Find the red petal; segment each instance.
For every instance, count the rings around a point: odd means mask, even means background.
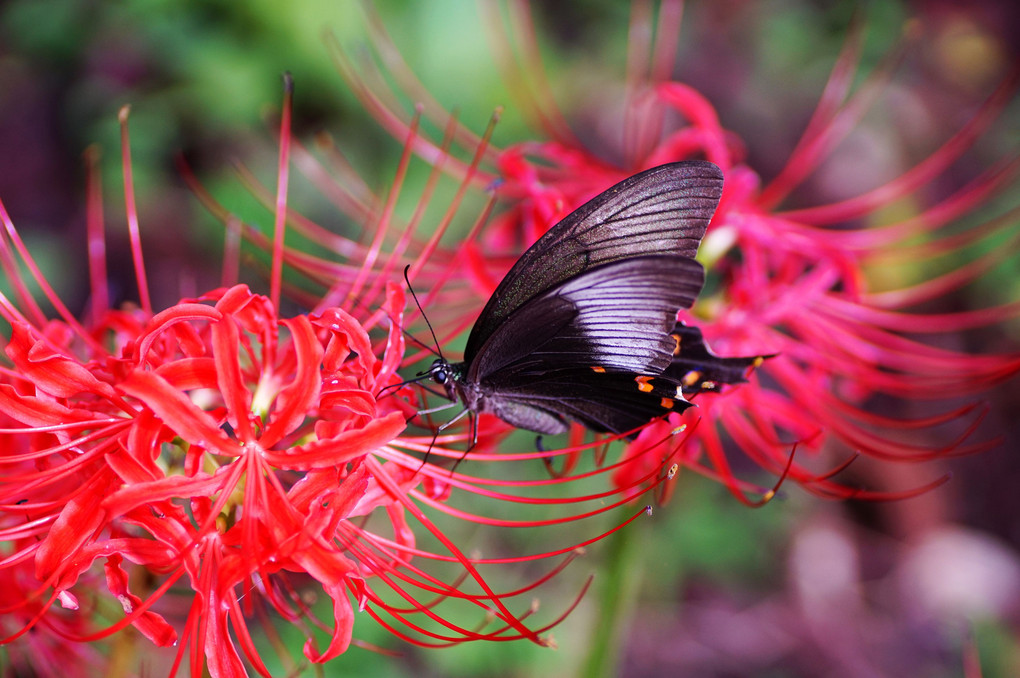
[[[356,355],[352,362],[359,367],[361,375],[372,375],[374,366],[377,360],[373,352],[368,334],[357,320],[341,309],[330,307],[311,319],[314,324],[330,331],[331,335],[323,361],[323,371],[328,374],[339,371],[344,368],[344,364],[353,351]]]
[[[403,288],[392,282],[388,282],[386,288],[386,299],[383,309],[390,318],[390,325],[382,360],[375,378],[377,383],[386,381],[397,372],[403,359],[405,351],[405,344],[403,332],[403,312],[406,302]]]
[[[125,487],[102,499],[101,505],[112,516],[120,516],[140,506],[153,504],[162,501],[176,498],[205,496],[210,497],[223,489],[224,476],[229,467],[224,467],[214,476],[203,473],[195,476],[171,476],[147,482],[140,482]]]
[[[304,315],[295,318],[281,321],[290,329],[297,360],[294,380],[280,391],[275,401],[275,406],[268,424],[260,439],[260,444],[267,448],[272,447],[284,436],[293,431],[300,425],[318,400],[322,383],[318,367],[323,355],[322,347],[315,335],[315,330]]]
[[[383,418],[373,420],[360,429],[346,431],[333,438],[317,441],[283,451],[264,450],[264,457],[273,465],[283,469],[303,470],[336,466],[347,462],[390,443],[407,427],[402,413],[391,413]]]
[[[245,384],[240,364],[240,341],[238,327],[233,316],[229,315],[212,326],[213,350],[219,388],[226,404],[230,424],[234,427],[240,440],[247,442],[254,440],[254,433],[251,426],[250,414],[252,396]]]
[[[72,498],[59,514],[36,552],[35,559],[36,578],[45,582],[55,575],[59,575],[61,580],[60,587],[67,587],[74,583],[82,570],[74,570],[70,566],[80,567],[77,556],[85,543],[94,538],[107,521],[107,514],[102,505],[104,499],[109,493],[117,479],[111,470],[104,469],[87,480],[82,491]]]
[[[182,392],[174,388],[160,376],[151,372],[133,371],[120,386],[124,392],[138,399],[149,408],[175,433],[190,443],[198,445],[215,453],[236,457],[240,452],[238,443],[228,437],[208,414],[199,408]]]
[[[110,590],[117,598],[126,614],[130,614],[142,601],[139,597],[131,594],[128,588],[128,578],[126,573],[120,565],[122,559],[119,555],[109,556],[105,565],[107,584]],[[158,614],[147,610],[134,620],[132,624],[136,629],[156,645],[162,647],[168,647],[174,645],[177,640],[176,631]]]
[[[212,678],[248,678],[246,672],[231,638],[227,622],[229,609],[225,603],[220,602],[218,593],[214,591],[209,591],[207,604],[205,608],[207,613],[205,643],[205,654],[208,660],[207,668]]]
[[[174,387],[182,391],[203,388],[218,389],[216,366],[215,361],[210,357],[180,359],[161,365],[156,369],[157,373]]]
[[[316,650],[313,639],[309,638],[304,645],[303,652],[308,659],[313,662],[325,662],[338,656],[347,650],[351,642],[354,619],[353,609],[346,593],[346,588],[342,581],[329,585],[323,583],[323,590],[333,600],[334,627],[329,646],[321,654]]]
[[[94,419],[96,415],[88,410],[78,409],[70,409],[51,400],[30,396],[21,395],[11,386],[5,384],[0,386],[0,411],[15,420],[27,426],[51,426]]]
[[[149,323],[149,330],[139,339],[137,359],[140,363],[145,363],[153,342],[160,338],[163,332],[178,323],[185,323],[200,320],[217,321],[223,316],[219,311],[205,304],[189,303],[180,303],[155,315]],[[183,339],[189,353],[194,355],[196,350],[201,351],[199,347],[193,346],[192,335],[178,334],[179,340]]]
[[[114,390],[110,385],[96,379],[85,366],[56,352],[44,342],[34,340],[27,325],[19,323],[12,326],[12,338],[5,351],[22,376],[30,380],[41,390],[57,397],[69,398],[84,392],[97,394],[108,398],[116,396]]]

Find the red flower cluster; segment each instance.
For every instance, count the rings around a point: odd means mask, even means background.
[[[285,572],[307,572],[333,601],[334,624],[327,649],[320,651],[310,639],[304,653],[315,662],[337,656],[350,644],[354,605],[365,606],[374,597],[364,580],[373,573],[363,558],[353,558],[348,541],[359,537],[348,522],[381,507],[390,515],[396,545],[410,549],[414,541],[392,492],[403,494],[419,481],[404,466],[382,463],[366,457],[394,440],[405,428],[404,414],[389,403],[377,403],[373,394],[391,381],[402,354],[402,338],[395,324],[381,359],[377,358],[367,333],[351,315],[335,307],[314,316],[279,319],[268,299],[240,285],[178,304],[148,319],[139,311],[110,312],[92,334],[78,335],[63,322],[36,327],[7,304],[3,307],[13,333],[4,351],[13,364],[0,387],[0,410],[6,419],[2,487],[5,526],[1,538],[14,546],[3,563],[16,571],[30,563],[36,582],[10,610],[43,608],[59,598],[65,607],[78,607],[73,591],[97,560],[105,561],[106,585],[127,615],[109,631],[130,623],[158,646],[175,644],[178,635],[163,617],[150,609],[165,589],[185,575],[195,593],[185,628],[196,668],[205,653],[215,676],[244,673],[228,639],[231,627],[253,663],[257,660],[243,617],[252,612],[254,592],[287,618],[300,612],[291,586],[276,579]],[[145,601],[131,592],[125,559],[166,579]],[[392,289],[387,312],[399,318],[403,301],[400,289]],[[35,618],[15,635],[31,630]]]
[[[461,178],[496,188],[510,206],[450,256],[482,300],[490,294],[515,256],[572,209],[632,173],[671,161],[704,157],[723,168],[726,182],[723,198],[699,253],[711,279],[706,292],[682,319],[698,326],[719,355],[773,354],[745,385],[721,394],[699,394],[696,407],[646,429],[637,446],[662,438],[681,420],[698,426],[686,442],[684,466],[722,481],[743,501],[758,489],[734,478],[728,454],[737,449],[771,474],[787,473],[810,491],[834,497],[896,498],[932,487],[887,492],[837,483],[832,477],[860,454],[885,462],[915,462],[985,450],[997,442],[971,439],[988,408],[973,398],[1020,370],[1020,354],[975,355],[937,345],[939,335],[995,325],[1017,316],[1017,304],[953,313],[920,311],[974,281],[1009,252],[1001,249],[953,270],[877,291],[868,276],[874,270],[924,271],[928,261],[992,241],[1015,226],[1015,211],[962,230],[960,226],[1015,183],[1020,162],[1009,156],[959,190],[899,221],[875,225],[879,211],[921,191],[950,169],[981,138],[1014,97],[1020,78],[1017,68],[996,89],[967,124],[929,156],[901,176],[862,195],[833,204],[784,211],[778,207],[834,151],[889,80],[900,53],[894,53],[859,89],[852,89],[864,35],[859,24],[850,35],[809,124],[783,170],[765,187],[744,158],[744,147],[736,134],[723,128],[713,104],[691,86],[670,79],[681,13],[679,2],[662,2],[657,23],[646,2],[633,4],[626,102],[622,114],[625,167],[606,161],[578,141],[555,103],[540,64],[528,3],[508,3],[509,21],[487,4],[495,53],[524,110],[547,139],[495,149],[469,134],[439,108],[424,111],[449,127],[443,145],[416,138],[414,151]],[[393,95],[374,89],[348,64],[343,71],[367,108],[396,136],[417,126],[386,105]],[[376,19],[375,47],[410,96],[428,100]],[[810,471],[801,455],[788,467],[793,447],[829,452],[832,468]],[[464,145],[476,160],[468,168],[444,157],[452,139]]]
[[[634,488],[566,499],[542,498],[541,492],[574,479],[565,475],[545,484],[475,478],[422,463],[421,452],[448,458],[461,454],[430,437],[401,437],[414,406],[399,397],[379,397],[386,387],[401,383],[396,371],[404,359],[404,294],[400,285],[380,281],[371,257],[365,257],[358,284],[382,293],[383,302],[370,308],[367,291],[347,308],[324,306],[311,314],[282,319],[273,300],[235,283],[153,314],[149,309],[131,181],[126,196],[143,307],[111,310],[100,300],[86,325],[73,318],[47,284],[1,204],[0,258],[19,301],[0,297],[0,313],[12,329],[4,350],[10,364],[0,372],[0,581],[8,584],[2,599],[4,639],[39,667],[69,664],[86,675],[99,672],[100,656],[66,642],[101,640],[130,625],[159,647],[179,647],[166,668],[175,674],[187,654],[192,674],[207,668],[212,676],[246,676],[246,665],[269,676],[248,626],[253,618],[272,637],[270,613],[304,628],[306,660],[323,663],[349,648],[356,611],[363,611],[409,642],[437,647],[472,639],[549,641],[540,635],[557,622],[530,629],[506,604],[559,572],[579,543],[548,553],[498,558],[469,557],[434,525],[420,506],[482,524],[525,528],[573,521],[616,508],[662,476],[660,468]],[[487,517],[447,504],[456,489],[496,502],[565,506],[576,515],[509,520]],[[479,568],[563,556],[563,563],[531,584],[503,593],[493,590]],[[467,605],[499,626],[467,628],[444,618],[442,603]],[[20,258],[62,318],[47,320],[13,262]],[[279,209],[284,214],[289,130],[284,116]],[[101,225],[93,222],[92,271],[104,270]],[[330,600],[332,624],[317,620],[317,590]],[[418,561],[460,569],[446,582]],[[442,547],[438,553],[417,547],[417,538],[428,532]],[[167,591],[189,591],[185,609],[167,600]],[[286,258],[280,237],[270,249],[276,262]],[[275,266],[270,288],[279,291],[282,266]],[[307,624],[324,631],[328,640],[321,647]],[[593,510],[573,509],[587,500],[601,503]],[[512,461],[514,457],[483,454],[478,459]],[[104,628],[95,625],[100,617],[120,619]]]

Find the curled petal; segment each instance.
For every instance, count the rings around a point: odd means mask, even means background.
[[[302,422],[318,400],[322,384],[318,369],[323,354],[323,350],[315,335],[313,327],[306,317],[300,316],[293,319],[282,321],[290,330],[297,363],[293,381],[281,390],[275,401],[275,406],[268,424],[260,439],[260,444],[265,447],[272,447],[284,436],[294,431]]]
[[[268,462],[281,468],[296,470],[305,470],[335,466],[346,463],[393,441],[407,426],[402,414],[395,412],[369,422],[362,428],[342,432],[331,438],[319,440],[282,451],[265,450],[264,455]]]
[[[338,308],[328,308],[311,319],[314,324],[329,331],[330,337],[323,360],[323,368],[327,374],[340,371],[345,361],[353,356],[354,364],[360,368],[360,372],[365,375],[372,375],[376,360],[368,334],[357,320],[345,311]]]
[[[36,577],[41,581],[48,581],[54,577],[60,577],[61,581],[57,588],[65,588],[73,584],[82,570],[77,555],[85,544],[95,538],[107,519],[103,506],[103,501],[117,480],[112,471],[104,469],[89,479],[84,485],[83,490],[73,497],[61,511],[36,552],[35,561]]]
[[[88,368],[78,362],[58,353],[43,341],[33,341],[31,331],[27,325],[16,322],[12,327],[12,338],[6,348],[6,353],[21,373],[41,390],[54,396],[64,398],[70,398],[82,393],[90,393],[106,397],[115,397],[115,392],[109,384],[99,381]]]
[[[91,420],[95,419],[95,413],[84,409],[71,409],[52,400],[19,394],[13,387],[5,384],[0,384],[0,411],[14,420],[28,426],[51,426]]]
[[[235,456],[239,453],[239,447],[236,441],[231,440],[208,414],[195,405],[184,393],[175,388],[159,375],[149,372],[135,371],[119,386],[123,391],[141,401],[155,413],[165,425],[189,442],[220,454]]]
[[[307,639],[302,651],[310,661],[320,663],[334,658],[347,651],[351,642],[354,620],[353,608],[347,595],[345,586],[342,580],[334,583],[323,582],[323,591],[331,598],[333,605],[333,620],[334,626],[328,647],[321,653],[316,650],[315,644],[312,638]]]
[[[150,328],[146,334],[141,337],[138,343],[138,353],[135,359],[143,363],[147,360],[152,345],[164,331],[173,328],[180,323],[185,323],[185,327],[191,327],[186,324],[197,320],[217,321],[222,318],[222,314],[217,310],[207,305],[194,303],[180,303],[155,315],[149,324]],[[179,335],[184,346],[188,349],[187,353],[191,355],[201,355],[203,343],[195,338],[192,332],[183,331]]]
[[[130,614],[143,601],[129,591],[127,574],[121,566],[122,558],[118,555],[112,555],[107,560],[105,567],[107,583],[110,590],[117,598],[126,614]],[[132,624],[136,629],[156,645],[162,647],[169,647],[177,642],[177,633],[162,616],[150,610],[145,610]]]

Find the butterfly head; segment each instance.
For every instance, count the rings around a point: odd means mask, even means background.
[[[453,365],[444,358],[437,358],[432,364],[427,373],[434,383],[442,387],[445,391],[447,398],[451,400],[457,400],[457,383],[461,376],[461,372],[460,365]]]

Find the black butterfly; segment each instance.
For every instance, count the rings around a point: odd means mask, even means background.
[[[552,228],[522,255],[498,286],[470,331],[463,362],[452,364],[440,356],[425,374],[444,388],[447,399],[464,403],[466,413],[491,412],[514,426],[544,434],[564,433],[573,419],[598,432],[627,433],[670,411],[681,411],[692,404],[686,398],[700,391],[717,391],[721,384],[741,383],[748,368],[761,362],[762,357],[721,358],[709,351],[699,329],[676,322],[677,310],[691,306],[704,285],[704,268],[693,258],[722,194],[723,178],[719,167],[706,161],[686,161],[656,167],[628,178],[578,208]]]

